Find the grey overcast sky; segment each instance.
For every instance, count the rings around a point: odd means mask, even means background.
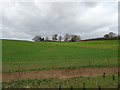
[[[53,34],[57,34],[63,36],[67,33],[69,34],[73,34],[80,35],[82,40],[83,39],[92,38],[101,37],[105,34],[111,32],[119,33],[118,32],[118,9],[117,2],[36,2],[32,1],[24,2],[12,1],[14,2],[7,2],[2,4],[3,10],[1,16],[2,14],[2,23],[1,21],[2,29],[2,38],[12,39],[16,39],[31,40],[34,36],[38,35],[43,36],[49,36],[50,39]]]

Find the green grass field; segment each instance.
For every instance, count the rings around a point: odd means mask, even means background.
[[[88,67],[93,67],[112,66],[117,66],[118,64],[118,41],[116,40],[109,40],[103,41],[105,40],[99,41],[90,41],[72,42],[32,42],[28,41],[10,40],[2,40],[2,57],[3,69],[3,73],[6,72],[11,72],[32,70],[50,69],[54,69],[58,68],[61,69],[65,68],[69,68]]]

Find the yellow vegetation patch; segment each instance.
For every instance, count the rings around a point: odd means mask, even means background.
[[[80,44],[66,43],[53,43],[53,45],[63,45],[70,46],[83,47],[93,48],[104,49],[118,49],[118,44]]]
[[[118,45],[106,45],[100,44],[102,45],[79,45],[77,46],[84,47],[95,48],[108,49],[118,49]]]

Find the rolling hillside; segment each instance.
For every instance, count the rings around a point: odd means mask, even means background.
[[[112,66],[116,66],[118,63],[118,41],[116,40],[107,40],[91,41],[73,42],[32,42],[28,41],[10,40],[2,40],[2,44],[3,68],[3,72],[11,72],[31,70],[51,69],[57,69],[70,68],[85,67]]]

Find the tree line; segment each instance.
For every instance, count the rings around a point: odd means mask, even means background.
[[[75,35],[65,34],[63,37],[57,34],[56,34],[52,35],[51,39],[50,40],[48,36],[46,37],[42,37],[38,35],[33,38],[32,40],[36,41],[34,42],[45,41],[69,41],[76,42],[81,40],[80,36],[79,35]]]
[[[65,34],[63,37],[57,34],[56,34],[52,35],[51,39],[50,40],[48,36],[46,37],[42,37],[38,35],[33,38],[32,40],[36,42],[43,41],[70,41],[74,42],[81,41],[81,37],[79,35],[75,35],[71,34],[73,35],[69,34]],[[113,39],[117,40],[120,39],[120,35],[115,34],[117,33],[109,32],[110,33],[106,34],[102,37],[103,41],[104,39],[107,40]],[[97,41],[97,38],[96,39]],[[94,40],[95,40],[95,39],[94,38]]]

